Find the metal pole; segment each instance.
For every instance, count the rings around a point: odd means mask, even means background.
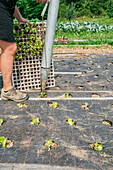
[[[48,13],[47,24],[46,28],[45,43],[43,49],[42,63],[41,66],[41,87],[43,91],[45,88],[49,73],[50,73],[50,67],[52,56],[53,46],[55,33],[57,20],[58,15],[59,5],[60,0],[51,0],[50,3]]]

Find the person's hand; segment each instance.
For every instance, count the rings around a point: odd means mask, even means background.
[[[45,0],[35,0],[40,3],[45,3],[47,1]]]
[[[32,25],[28,20],[22,17],[21,22],[25,23],[29,23],[27,24]]]

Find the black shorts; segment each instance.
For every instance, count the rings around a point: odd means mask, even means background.
[[[7,5],[0,0],[0,40],[3,40],[9,42],[15,42],[15,40],[13,30],[13,13],[14,15],[15,3],[14,6],[12,8],[8,8]]]

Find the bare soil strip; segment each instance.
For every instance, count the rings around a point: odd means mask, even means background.
[[[106,45],[107,46],[103,46],[99,48],[92,48],[94,47],[90,48],[76,47],[71,48],[63,47],[54,47],[53,49],[53,53],[57,53],[58,54],[63,53],[64,54],[68,53],[71,54],[72,53],[85,54],[83,53],[87,54],[85,53],[90,54],[102,54],[113,53],[113,48]]]

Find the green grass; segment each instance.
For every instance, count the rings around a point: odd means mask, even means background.
[[[69,38],[71,40],[77,39],[80,40],[93,39],[98,40],[96,39],[101,40],[107,40],[111,39],[109,40],[113,39],[113,32],[103,32],[97,33],[85,32],[75,33],[69,32],[57,31],[55,37],[55,38],[62,37],[64,34],[64,36]]]
[[[107,25],[113,25],[113,18],[105,17],[101,17],[91,18],[87,17],[83,18],[85,17],[79,17],[81,18],[77,18],[74,20],[72,21],[77,21],[81,23],[85,22],[84,21],[88,22],[92,22],[97,23],[104,25],[106,24]],[[58,22],[60,23],[61,22],[67,22],[67,20],[63,19],[65,20],[60,20],[59,18]]]
[[[81,45],[82,46],[77,45],[76,48],[80,47],[83,48],[87,49],[92,48],[90,49],[95,48],[99,48],[103,46],[100,46],[96,45],[98,46],[93,46]],[[68,48],[75,48],[75,46],[73,45],[68,45],[65,47],[64,45],[63,47]],[[56,45],[58,46],[54,45],[54,47],[61,48],[62,48],[62,46],[63,45]]]

